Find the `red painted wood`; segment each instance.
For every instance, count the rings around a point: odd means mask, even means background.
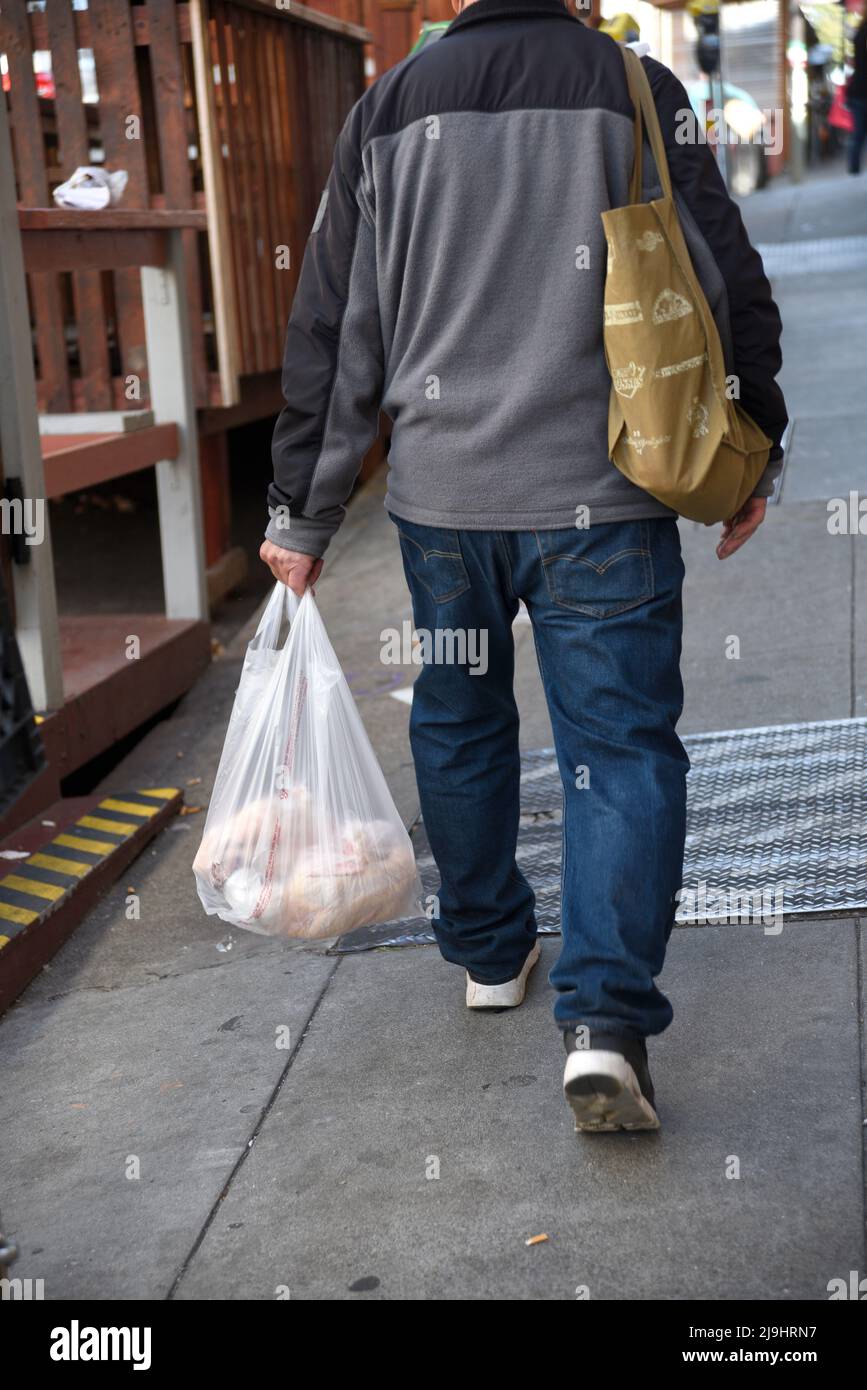
[[[57,497],[144,469],[165,460],[178,458],[179,438],[177,427],[173,422],[116,434],[46,435],[41,437],[41,447],[44,465],[47,498]]]
[[[230,541],[231,505],[227,433],[222,433],[201,437],[199,442],[206,566],[210,566],[218,562],[228,549]]]

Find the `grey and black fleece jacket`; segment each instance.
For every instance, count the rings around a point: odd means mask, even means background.
[[[286,404],[275,425],[267,536],[284,547],[319,557],[337,528],[365,453],[376,437],[380,407],[393,422],[386,507],[398,517],[424,524],[471,529],[549,529],[574,526],[577,506],[588,506],[590,524],[672,514],[625,478],[607,458],[609,384],[602,335],[606,247],[600,213],[626,203],[633,158],[633,113],[617,43],[574,18],[559,0],[477,0],[452,23],[442,38],[384,74],[353,107],[338,139],[331,174],[308,242],[286,337],[282,385]],[[728,369],[739,377],[741,403],[774,441],[773,461],[757,491],[770,493],[786,420],[785,404],[774,378],[781,367],[780,320],[763,267],[706,144],[677,141],[689,103],[683,85],[661,63],[644,59],[664,132],[684,232],[723,338]],[[652,161],[646,151],[646,194],[658,193]]]

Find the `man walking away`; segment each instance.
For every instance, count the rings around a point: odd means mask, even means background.
[[[846,97],[847,104],[852,113],[854,124],[850,137],[848,149],[848,166],[850,174],[856,175],[860,173],[862,152],[867,135],[867,7],[854,37],[854,70],[849,80]]]
[[[606,248],[600,213],[627,202],[634,150],[634,115],[619,44],[580,22],[557,0],[466,0],[443,37],[387,72],[353,107],[337,143],[333,168],[307,249],[285,343],[284,408],[274,432],[270,521],[260,555],[277,577],[300,593],[317,576],[383,407],[393,422],[386,504],[397,531],[417,629],[487,634],[487,667],[429,662],[415,682],[410,731],[425,829],[442,879],[436,937],[443,957],[466,971],[466,1003],[475,1010],[518,1006],[539,953],[533,891],[516,862],[520,771],[512,625],[522,599],[530,615],[564,790],[561,953],[551,973],[556,1020],[568,1050],[564,1087],[579,1129],[656,1128],[658,1122],[645,1042],[670,1024],[673,1008],[658,986],[682,875],[687,759],[675,730],[681,711],[682,559],[675,515],[628,481],[609,460],[607,429],[610,388],[602,338]],[[780,321],[761,265],[706,144],[699,142],[685,89],[664,65],[644,59],[662,125],[685,233],[722,335],[743,406],[774,441],[770,467],[753,497],[724,526],[717,554],[731,556],[760,526],[779,465],[786,412],[778,386]]]

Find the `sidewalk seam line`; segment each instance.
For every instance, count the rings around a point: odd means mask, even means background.
[[[857,697],[856,660],[856,651],[858,636],[856,621],[856,602],[857,572],[855,536],[850,536],[850,694],[850,717],[855,717]]]
[[[55,993],[29,999],[25,997],[31,986],[0,1015],[0,1025],[15,1013],[91,993],[96,994],[107,994],[140,989],[171,980],[190,977],[201,971],[235,966],[243,962],[257,957],[249,955],[237,957],[234,961],[221,960],[201,963],[188,970],[169,970],[164,973],[154,970],[145,971],[143,979],[117,984],[85,984],[78,986],[72,985]],[[258,958],[278,957],[284,953],[276,950],[258,953]],[[328,951],[321,951],[323,958],[328,958]],[[42,977],[37,975],[31,984]]]
[[[182,1281],[201,1247],[222,1203],[228,1195],[235,1178],[246,1160],[273,1107],[292,1066],[303,1044],[340,964],[344,957],[338,955],[301,1029],[299,1038],[292,1050],[250,1135],[211,1208],[197,1237],[180,1267],[165,1297],[165,1301],[172,1301]]]

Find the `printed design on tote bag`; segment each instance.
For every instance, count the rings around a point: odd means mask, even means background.
[[[709,410],[696,396],[687,417],[688,422],[692,427],[692,438],[697,439],[707,436],[710,432],[708,423],[710,416]]]
[[[632,301],[627,303],[606,305],[604,320],[606,326],[620,326],[637,323],[643,321],[643,313],[639,301]]]
[[[631,447],[640,455],[648,448],[655,448],[667,443],[671,442],[671,435],[650,438],[642,436],[640,430],[636,429],[632,433],[630,440]]]
[[[634,397],[644,384],[646,373],[646,367],[637,365],[633,360],[625,367],[615,368],[612,374],[614,387],[617,393],[630,399]]]
[[[771,441],[747,414],[739,411],[729,395],[724,348],[714,317],[685,240],[685,228],[674,197],[664,140],[647,73],[631,48],[622,51],[636,110],[652,150],[663,196],[648,205],[641,198],[640,171],[634,158],[627,205],[607,209],[601,223],[615,271],[605,282],[603,340],[609,371],[609,459],[629,481],[684,516],[707,523],[735,515],[744,498],[750,496],[768,460]],[[639,387],[630,357],[642,360],[646,372]]]
[[[693,306],[687,299],[670,288],[662,291],[654,303],[652,316],[654,324],[660,324],[676,320],[693,313]]]
[[[707,360],[707,352],[678,363],[665,366],[655,370],[653,377],[661,379],[674,376],[702,366]]]
[[[607,252],[607,273],[611,274],[613,270],[616,257],[614,242],[610,238],[607,242],[608,251]]]
[[[664,241],[664,237],[660,233],[650,230],[646,230],[641,237],[636,238],[636,248],[641,251],[652,252]]]

